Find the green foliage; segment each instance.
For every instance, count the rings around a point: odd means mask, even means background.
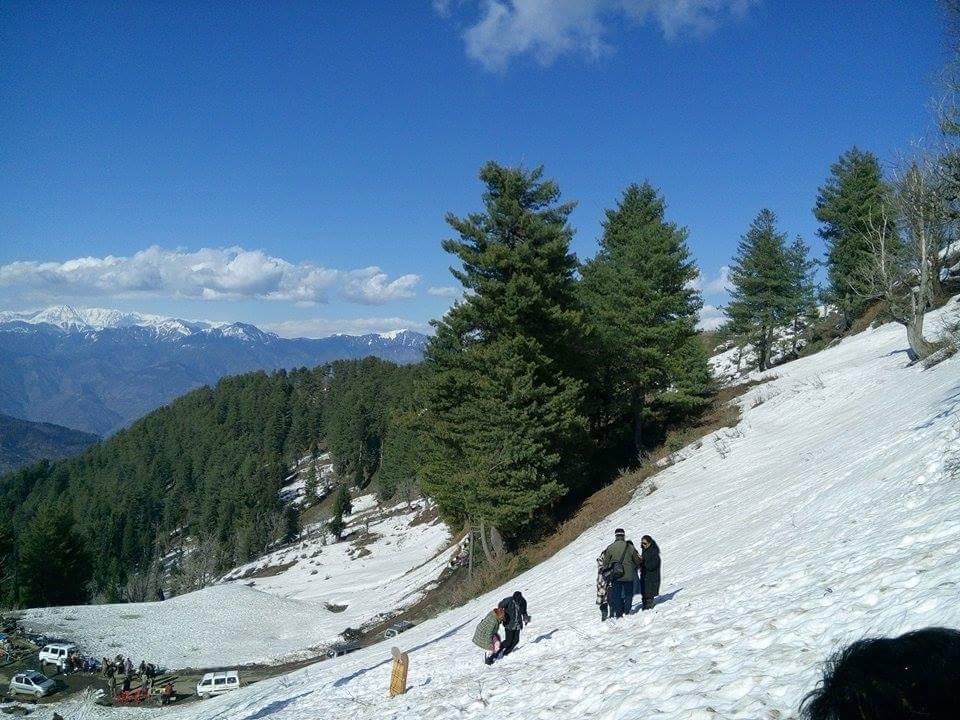
[[[388,500],[398,495],[409,501],[417,485],[417,477],[421,463],[420,450],[420,437],[421,429],[417,410],[412,408],[405,410],[398,410],[392,413],[388,425],[389,429],[383,445],[383,455],[381,467],[377,476],[377,495],[382,500]]]
[[[335,515],[349,515],[352,511],[352,500],[348,489],[346,485],[341,484],[335,499],[333,511]]]
[[[341,540],[342,533],[345,527],[345,524],[342,513],[335,513],[327,523],[327,530],[334,535],[337,541]]]
[[[592,380],[589,396],[594,400],[591,410],[594,428],[602,438],[623,430],[629,431],[635,458],[644,454],[644,427],[676,415],[687,416],[705,406],[709,375],[706,358],[695,327],[702,302],[692,283],[699,274],[687,247],[685,230],[665,220],[665,201],[649,183],[628,186],[615,209],[607,210],[599,253],[583,267],[580,289],[591,330],[590,361]]]
[[[809,258],[810,249],[799,235],[787,249],[787,259],[790,282],[790,292],[789,311],[790,321],[793,327],[793,352],[796,352],[798,337],[802,327],[814,321],[817,317],[817,288],[814,277],[814,273],[818,263]]]
[[[794,295],[788,251],[785,246],[786,235],[777,232],[775,214],[764,208],[754,220],[747,232],[738,243],[738,252],[731,268],[730,276],[733,287],[726,310],[733,331],[755,347],[759,370],[767,369],[774,338],[774,330],[789,321]]]
[[[881,209],[888,193],[876,155],[854,147],[842,155],[831,167],[829,178],[820,189],[813,213],[821,224],[818,234],[826,242],[827,254],[828,299],[840,309],[847,327],[863,309],[864,297],[869,294],[863,284],[863,269],[869,262],[870,249],[867,238],[883,222],[889,223],[889,237],[896,238],[896,232],[891,220],[881,217]]]
[[[450,214],[446,219],[460,238],[444,240],[443,247],[461,261],[461,269],[452,270],[468,292],[435,326],[437,332],[426,353],[430,377],[424,392],[425,411],[420,485],[436,500],[444,517],[453,523],[469,521],[492,523],[509,539],[515,540],[546,517],[577,479],[585,445],[585,420],[582,414],[582,358],[583,328],[574,279],[577,259],[568,251],[572,232],[566,220],[574,205],[558,203],[560,191],[554,182],[542,179],[542,169],[506,168],[491,162],[482,167],[479,178],[485,184],[484,211],[461,218]]]
[[[74,520],[70,510],[61,504],[43,504],[26,527],[18,543],[15,585],[8,594],[15,604],[30,607],[77,604],[85,602],[88,597],[88,584],[91,572],[89,556],[82,538],[75,532]]]
[[[327,444],[334,462],[334,468],[338,476],[349,479],[360,487],[365,487],[380,467],[383,445],[386,434],[390,409],[411,395],[418,373],[423,371],[417,366],[399,366],[373,357],[358,361],[342,361],[331,364],[328,399],[325,412]]]
[[[211,537],[221,569],[251,559],[277,539],[275,529],[283,523],[283,510],[277,495],[288,466],[322,430],[322,398],[328,370],[321,368],[311,371],[257,373],[225,378],[214,388],[205,387],[188,394],[73,459],[31,466],[0,478],[0,516],[10,518],[21,557],[27,530],[53,498],[61,499],[76,519],[76,532],[90,551],[95,592],[116,598],[130,573],[148,568],[154,558],[174,550],[189,537]]]

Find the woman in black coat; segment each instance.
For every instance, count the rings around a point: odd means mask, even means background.
[[[655,599],[659,593],[661,578],[661,567],[660,550],[656,542],[648,535],[644,535],[641,539],[641,566],[640,579],[642,599],[642,609],[645,610],[654,608]]]

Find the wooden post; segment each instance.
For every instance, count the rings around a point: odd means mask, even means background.
[[[393,663],[390,686],[389,696],[394,697],[405,693],[407,688],[406,686],[409,662],[409,657],[406,652],[402,652],[396,647],[392,647],[391,651],[393,658]]]

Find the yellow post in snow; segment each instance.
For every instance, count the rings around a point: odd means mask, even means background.
[[[393,658],[393,663],[389,694],[391,698],[405,693],[407,688],[406,684],[409,664],[409,655],[405,652],[401,652],[398,647],[393,647],[391,651]]]

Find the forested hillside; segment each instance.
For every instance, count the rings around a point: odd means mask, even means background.
[[[43,459],[58,459],[76,454],[99,440],[99,436],[48,423],[36,423],[0,414],[0,474]]]
[[[205,558],[207,570],[220,571],[251,559],[274,542],[296,535],[299,520],[295,509],[282,505],[277,494],[292,462],[322,443],[329,427],[335,446],[351,457],[355,447],[364,463],[360,481],[368,481],[377,464],[393,387],[405,393],[414,370],[371,358],[360,361],[344,361],[310,370],[259,372],[223,379],[214,387],[203,387],[154,412],[76,458],[54,463],[44,462],[0,477],[0,553],[4,575],[0,602],[23,605],[61,604],[94,598],[127,599],[127,586],[149,573],[156,574],[163,558],[173,571],[171,586],[191,587],[198,579],[183,577],[191,563],[177,563],[196,547]],[[341,469],[348,474],[354,467],[344,462]]]

